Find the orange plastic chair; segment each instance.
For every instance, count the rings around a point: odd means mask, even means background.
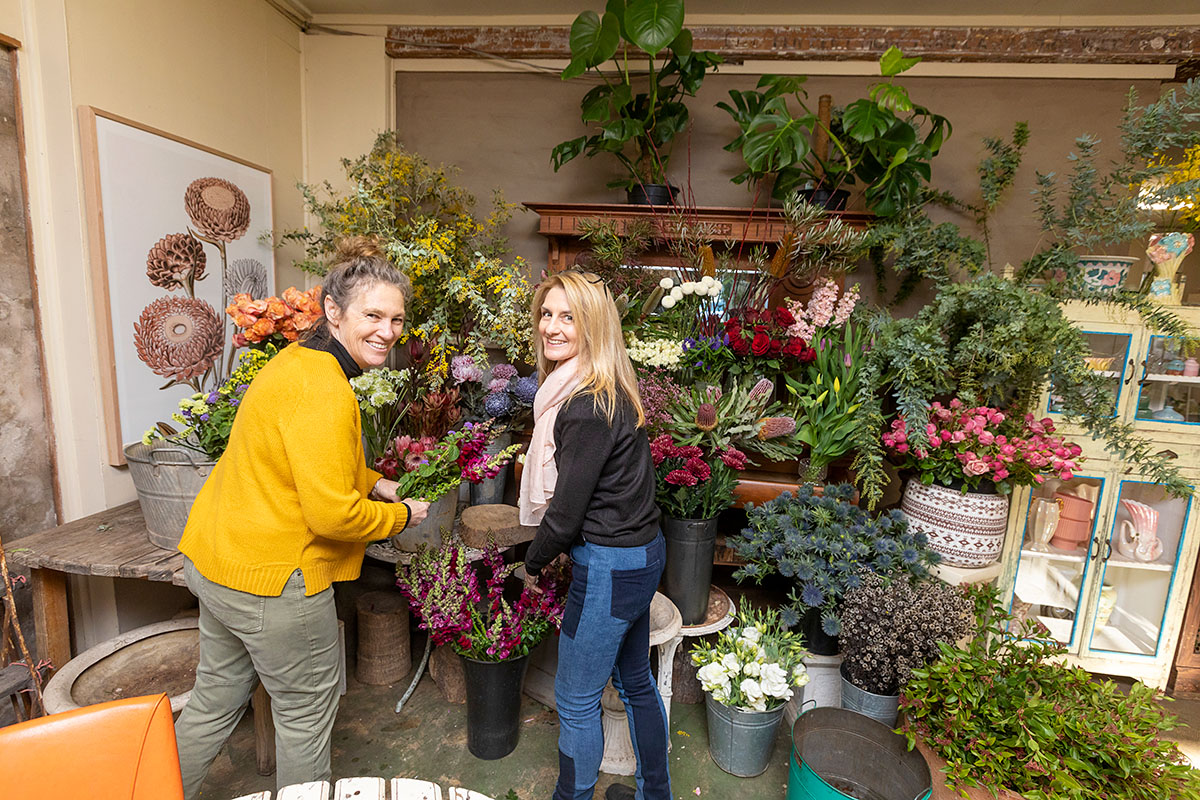
[[[181,800],[183,795],[179,763],[169,699],[163,694],[97,704],[0,728],[0,798],[50,800]]]

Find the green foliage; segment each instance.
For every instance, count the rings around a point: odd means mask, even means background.
[[[868,228],[866,245],[874,265],[880,295],[884,295],[886,282],[885,268],[889,268],[901,278],[891,304],[904,302],[923,281],[930,280],[939,286],[948,283],[960,274],[972,277],[982,271],[986,262],[986,249],[984,243],[963,234],[956,224],[948,222],[934,224],[922,206],[913,206],[892,217],[878,222]]]
[[[1015,123],[1010,143],[995,137],[985,137],[983,141],[985,147],[990,154],[979,163],[977,170],[980,180],[982,204],[976,211],[976,221],[982,232],[990,254],[990,232],[988,221],[991,213],[995,210],[1004,194],[1012,185],[1023,158],[1024,149],[1028,143],[1029,137],[1028,123],[1022,121]]]
[[[946,760],[946,784],[965,794],[965,787],[982,786],[995,793],[1003,787],[1031,800],[1086,800],[1103,797],[1155,800],[1162,798],[1200,798],[1200,773],[1192,770],[1176,745],[1160,736],[1178,724],[1159,707],[1160,693],[1136,682],[1127,694],[1110,680],[1098,680],[1081,668],[1061,665],[1064,648],[1048,639],[1041,623],[1023,623],[1010,632],[1011,621],[993,591],[976,595],[982,634],[962,649],[941,643],[941,658],[914,672],[901,701],[908,724],[905,732],[911,749],[918,738]]]
[[[789,196],[784,203],[783,213],[789,227],[779,248],[787,257],[781,269],[777,268],[778,277],[789,276],[800,285],[811,282],[819,275],[834,276],[846,273],[855,266],[870,246],[870,233],[847,223],[840,217],[833,216],[824,207],[806,201],[798,192]]]
[[[428,351],[426,374],[436,386],[446,375],[455,344],[478,361],[486,360],[485,343],[494,341],[514,363],[531,363],[529,303],[532,295],[521,260],[502,261],[508,246],[500,231],[511,216],[513,207],[496,194],[490,216],[481,220],[474,215],[474,196],[453,182],[457,171],[452,167],[431,165],[423,157],[404,148],[392,130],[379,135],[368,154],[341,161],[351,188],[338,194],[327,181],[320,186],[300,185],[307,211],[321,223],[319,232],[304,230],[283,232],[280,240],[302,242],[307,258],[297,263],[298,268],[323,276],[339,239],[354,235],[376,236],[391,260],[409,276],[413,287],[402,344],[415,337]]]
[[[795,399],[796,439],[808,447],[809,470],[801,478],[812,482],[831,463],[852,450],[854,443],[853,433],[858,424],[858,409],[859,373],[863,359],[865,338],[861,327],[851,320],[839,328],[819,329],[815,335],[817,359],[803,368],[803,379],[785,373],[786,389]]]
[[[683,27],[684,0],[609,0],[602,16],[590,10],[581,12],[572,24],[569,41],[572,59],[560,76],[566,81],[594,71],[602,83],[588,91],[580,102],[582,122],[595,128],[592,134],[562,142],[553,149],[550,157],[555,171],[581,154],[590,157],[606,152],[617,158],[629,176],[609,184],[610,188],[665,183],[672,141],[687,128],[690,113],[682,100],[695,95],[707,73],[723,61],[717,53],[691,50],[692,34]],[[645,76],[630,69],[630,53],[645,57]],[[612,58],[616,69],[607,73],[599,67]],[[664,50],[669,52],[661,67],[656,66],[656,59]]]

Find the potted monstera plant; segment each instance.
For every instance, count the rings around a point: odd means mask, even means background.
[[[564,81],[592,72],[602,82],[587,92],[580,103],[582,121],[592,132],[558,144],[550,155],[555,171],[582,154],[591,157],[607,152],[619,161],[626,175],[608,184],[609,188],[626,188],[630,202],[670,204],[678,190],[668,184],[667,170],[673,141],[688,125],[689,113],[683,99],[695,96],[707,72],[723,61],[719,55],[706,51],[692,51],[692,33],[683,27],[684,1],[676,0],[610,0],[602,16],[588,9],[579,14],[570,28],[571,61],[561,74]],[[601,68],[612,59],[613,69]]]

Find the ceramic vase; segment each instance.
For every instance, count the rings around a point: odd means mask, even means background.
[[[962,491],[935,484],[927,485],[911,478],[906,485],[901,507],[910,527],[925,534],[930,548],[941,555],[942,563],[949,566],[975,568],[987,566],[997,561],[1002,550],[1009,508],[1009,497],[1001,495]]]
[[[1155,273],[1149,289],[1149,295],[1164,305],[1179,305],[1182,301],[1182,296],[1184,285],[1178,273],[1180,265],[1193,248],[1195,238],[1191,233],[1172,232],[1152,235],[1146,253],[1155,266]]]
[[[1097,255],[1080,255],[1078,261],[1083,273],[1083,284],[1093,291],[1103,293],[1114,293],[1124,287],[1131,266],[1140,259],[1133,257]]]

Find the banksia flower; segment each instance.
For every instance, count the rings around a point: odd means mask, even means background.
[[[705,245],[699,249],[700,261],[700,266],[701,276],[716,277],[716,266],[713,251],[711,245]]]
[[[240,238],[246,233],[250,220],[250,204],[245,194],[237,185],[219,178],[207,177],[193,180],[185,191],[184,203],[186,211],[193,224],[206,236],[212,239],[228,243]]]
[[[185,280],[189,283],[203,278],[206,262],[206,256],[202,243],[186,233],[177,233],[167,235],[158,241],[150,250],[147,257],[147,274],[150,282],[156,286],[169,290],[180,288]]]
[[[144,308],[138,321],[134,323],[134,342],[139,357],[156,374],[181,382],[202,376],[221,355],[224,337],[223,324],[211,306],[202,300],[172,296],[157,299]]]
[[[769,397],[774,390],[774,386],[773,382],[766,378],[761,378],[750,391],[748,395],[748,402],[751,404],[761,401]]]
[[[796,422],[794,418],[783,416],[762,418],[757,422],[758,431],[757,436],[760,441],[790,435],[796,431]]]
[[[701,430],[707,432],[712,430],[716,427],[717,421],[717,412],[715,406],[711,403],[703,403],[698,407],[695,419],[695,424]]]
[[[794,243],[795,238],[793,232],[789,230],[784,236],[780,242],[773,256],[769,265],[769,273],[772,277],[781,278],[786,274],[788,266],[789,255]]]

